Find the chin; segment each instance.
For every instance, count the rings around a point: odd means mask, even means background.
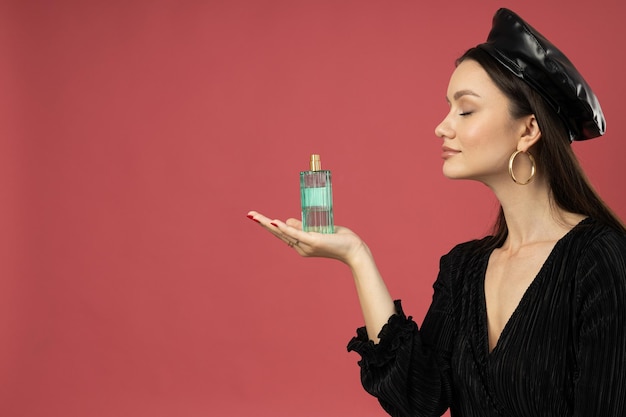
[[[453,171],[448,169],[448,170],[444,168],[443,171],[442,170],[444,176],[449,179],[467,179],[467,176],[462,174],[463,173]]]

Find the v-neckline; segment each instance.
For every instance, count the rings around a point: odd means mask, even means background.
[[[482,324],[485,337],[483,341],[485,349],[487,353],[487,357],[493,357],[497,352],[501,350],[501,345],[505,343],[509,330],[515,323],[517,316],[521,314],[520,311],[528,302],[534,292],[534,287],[538,286],[548,264],[551,263],[552,254],[560,241],[557,241],[551,250],[541,267],[524,292],[517,305],[503,327],[498,338],[495,342],[493,349],[490,350],[490,337],[488,316],[486,300],[485,285],[486,274],[492,251],[488,252],[483,269],[481,287],[482,319]]]
[[[587,217],[574,226],[555,243],[539,270],[523,294],[514,310],[502,329],[493,349],[489,350],[489,330],[486,300],[485,287],[486,274],[491,256],[496,247],[485,253],[481,275],[480,292],[482,310],[481,325],[483,330],[484,340],[482,341],[487,357],[490,358],[502,350],[502,345],[506,342],[506,338],[509,334],[523,308],[529,303],[532,296],[535,292],[535,288],[540,285],[548,267],[553,262],[553,258],[558,248],[578,227],[587,222],[591,218]]]

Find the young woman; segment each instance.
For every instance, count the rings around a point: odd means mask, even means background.
[[[439,416],[449,408],[453,416],[626,416],[626,229],[590,187],[571,149],[570,141],[589,139],[604,134],[604,118],[594,93],[566,57],[544,37],[509,9],[498,10],[487,42],[467,51],[458,61],[447,90],[450,111],[434,131],[443,141],[443,172],[447,177],[480,181],[492,189],[502,206],[492,236],[458,245],[442,258],[432,303],[421,327],[404,315],[400,302],[392,300],[367,245],[352,231],[338,226],[333,236],[302,232],[299,220],[274,221],[254,211],[247,215],[302,255],[335,258],[347,264],[352,270],[365,322],[347,347],[361,355],[361,379],[366,390],[377,397],[386,411],[395,416]]]

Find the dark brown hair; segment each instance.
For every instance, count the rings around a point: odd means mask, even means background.
[[[513,118],[534,114],[542,134],[541,138],[533,148],[538,167],[545,176],[549,184],[553,203],[567,211],[588,216],[621,232],[626,234],[626,227],[597,194],[586,177],[573,151],[566,126],[557,114],[541,96],[526,83],[506,69],[485,51],[479,48],[471,48],[457,60],[456,65],[467,59],[472,59],[482,66],[494,82],[510,101],[510,111]],[[508,234],[508,230],[502,207],[493,226],[493,235],[489,246],[498,247],[503,244]]]

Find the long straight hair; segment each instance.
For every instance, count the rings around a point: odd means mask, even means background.
[[[541,138],[534,147],[538,169],[546,176],[549,184],[552,202],[562,209],[574,213],[585,215],[626,234],[626,228],[622,222],[602,200],[592,186],[583,171],[573,151],[566,126],[556,113],[543,98],[525,82],[501,66],[491,55],[479,48],[471,48],[457,60],[456,66],[467,59],[474,60],[482,66],[494,82],[510,101],[510,110],[512,118],[518,118],[532,114],[536,117],[541,133]],[[500,247],[508,236],[508,228],[502,207],[500,207],[499,214],[493,225],[493,237],[486,242],[491,248]]]

